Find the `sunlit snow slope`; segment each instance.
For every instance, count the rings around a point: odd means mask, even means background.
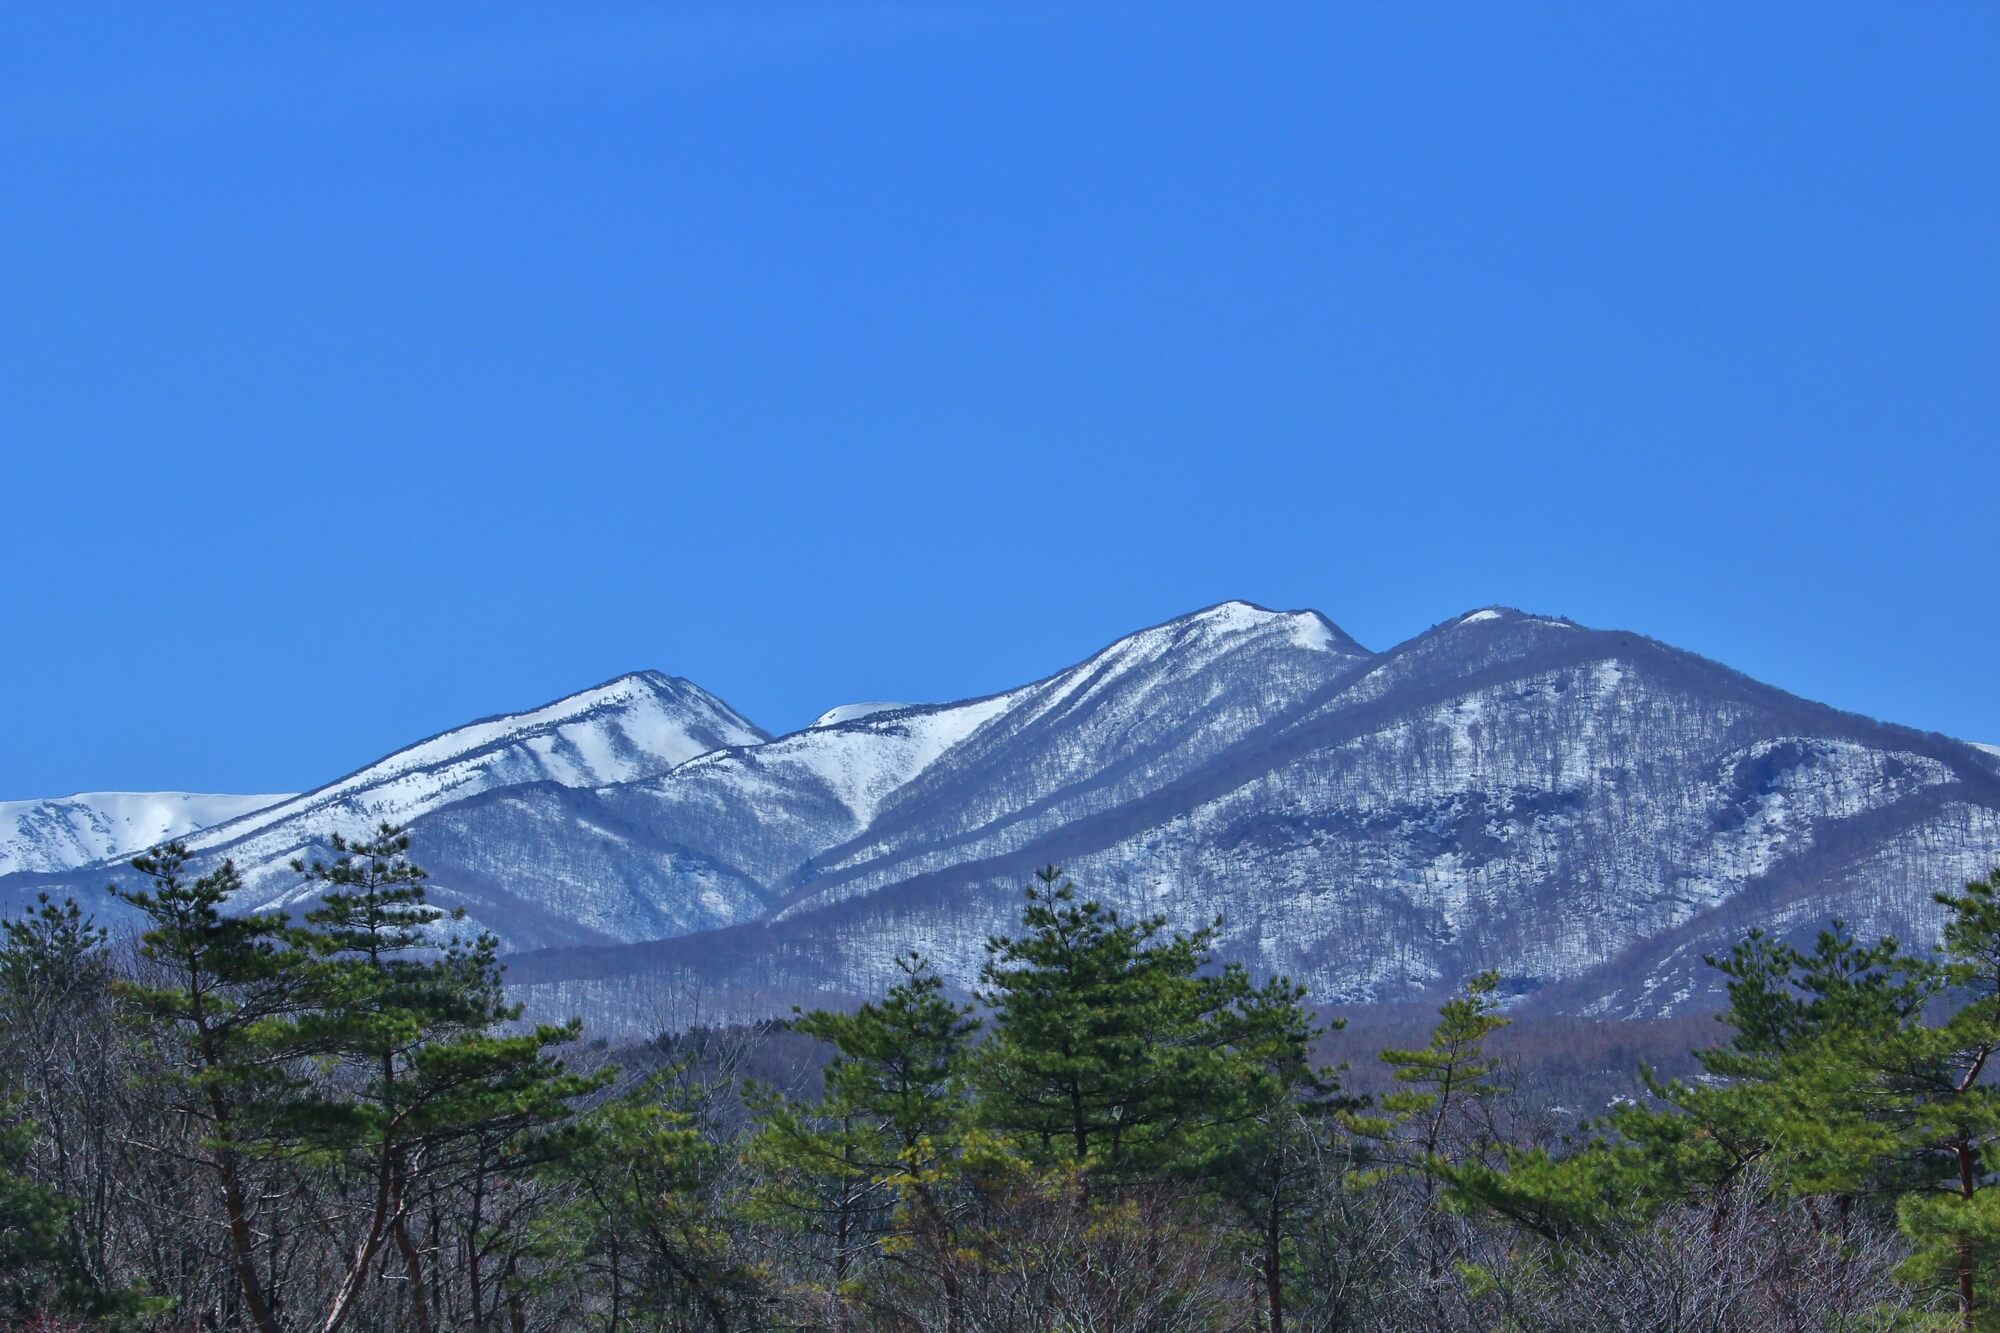
[[[1002,694],[956,704],[888,707],[756,745],[718,749],[656,778],[581,793],[539,789],[499,791],[418,822],[413,836],[441,880],[484,886],[540,884],[540,895],[563,903],[577,926],[606,941],[671,934],[674,916],[696,908],[714,924],[759,919],[806,900],[831,901],[903,877],[1025,847],[1062,824],[1132,802],[1203,767],[1251,733],[1278,722],[1368,659],[1365,652],[1314,612],[1274,613],[1232,602],[1127,637],[1056,676]],[[564,941],[518,928],[508,938],[519,946]]]
[[[988,936],[1011,929],[1025,879],[1054,862],[1109,904],[1190,927],[1222,918],[1221,952],[1341,1004],[1431,998],[1487,966],[1501,970],[1510,1004],[1570,1012],[1653,1014],[1715,1004],[1714,974],[1700,961],[1754,926],[1805,936],[1837,914],[1860,930],[1929,939],[1939,924],[1932,896],[2000,863],[2000,760],[1986,749],[1824,708],[1643,636],[1491,607],[1465,613],[1389,650],[1370,653],[1319,615],[1228,602],[1129,635],[1054,676],[956,704],[848,704],[774,740],[690,683],[644,672],[532,711],[456,728],[315,791],[193,835],[201,867],[234,857],[251,882],[245,906],[299,901],[288,860],[386,820],[407,824],[435,895],[513,949],[510,978],[541,1012],[582,1011],[598,1027],[640,1029],[663,1017],[663,995],[697,996],[702,1018],[755,1017],[878,991],[899,952],[919,947],[962,989],[974,984]],[[113,921],[122,909],[100,895],[115,860],[71,872],[0,875],[0,907],[43,889],[77,893]]]
[[[690,988],[743,1015],[848,998],[880,988],[899,949],[922,948],[962,987],[974,982],[987,936],[1011,928],[1022,883],[1037,865],[1060,863],[1095,897],[1189,927],[1222,917],[1224,954],[1305,982],[1324,1000],[1352,1003],[1430,997],[1486,966],[1500,969],[1515,1004],[1636,1015],[1714,1003],[1713,976],[1700,960],[1754,925],[1803,934],[1839,914],[1861,929],[1927,939],[1938,926],[1932,895],[2000,862],[2000,779],[1988,755],[1968,745],[1817,706],[1650,639],[1492,607],[1466,614],[1379,655],[1314,635],[1318,622],[1227,606],[1149,631],[1041,684],[956,709],[878,714],[816,741],[810,735],[707,756],[659,780],[587,794],[592,803],[700,846],[710,873],[732,870],[767,893],[771,906],[738,927],[613,948],[559,948],[516,958],[514,976],[547,1002],[615,1016],[652,987]],[[443,814],[458,849],[481,843],[476,803]],[[969,722],[940,753],[929,740],[943,713]]]
[[[0,802],[0,875],[21,871],[58,872],[133,853],[290,799],[286,794],[240,796],[167,792],[89,792],[61,798]]]
[[[250,887],[251,906],[295,901],[300,887],[289,861],[323,854],[331,835],[365,836],[383,822],[406,824],[430,812],[495,788],[541,783],[555,789],[650,778],[714,747],[759,742],[766,734],[693,683],[649,671],[628,675],[529,711],[483,719],[419,742],[324,786],[188,836],[197,872],[231,858]],[[26,892],[22,875],[0,880],[0,900]],[[539,906],[524,902],[519,911],[531,916]],[[103,879],[77,871],[72,880]]]

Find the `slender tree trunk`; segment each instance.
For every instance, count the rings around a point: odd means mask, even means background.
[[[622,1263],[619,1252],[619,1233],[615,1224],[609,1231],[611,1286],[610,1333],[617,1333],[622,1327],[623,1298]]]
[[[960,1333],[963,1323],[961,1287],[957,1270],[953,1230],[929,1188],[919,1184],[916,1194],[926,1221],[926,1228],[931,1234],[931,1248],[938,1257],[940,1279],[945,1297],[946,1310],[945,1333]]]
[[[262,1333],[280,1333],[279,1326],[258,1274],[254,1248],[255,1243],[248,1220],[248,1208],[236,1153],[226,1143],[218,1151],[216,1160],[222,1178],[224,1201],[236,1272],[250,1318]],[[211,1093],[212,1105],[220,1098]]]
[[[391,1204],[392,1170],[390,1155],[386,1148],[379,1159],[376,1192],[369,1230],[357,1246],[346,1273],[325,1316],[318,1328],[318,1333],[338,1333],[348,1319],[367,1273],[381,1244]]]
[[[1969,1237],[1961,1236],[1956,1244],[1958,1297],[1963,1327],[1969,1331],[1972,1327],[1975,1295],[1973,1246]],[[1959,1168],[1961,1195],[1970,1202],[1976,1191],[1974,1154],[1969,1142],[1961,1141],[1954,1150]]]
[[[399,1159],[396,1166],[391,1235],[403,1262],[410,1292],[412,1323],[415,1333],[432,1333],[433,1328],[420,1251],[411,1239],[408,1227],[406,1187],[402,1165]]]
[[[1282,1232],[1281,1228],[1280,1191],[1274,1188],[1265,1223],[1263,1267],[1268,1300],[1269,1324],[1270,1333],[1284,1333],[1283,1277],[1281,1265]]]
[[[1089,1143],[1089,1133],[1083,1110],[1080,1089],[1073,1085],[1069,1091],[1072,1114],[1072,1128],[1076,1160],[1077,1182],[1077,1207],[1079,1212],[1088,1206],[1090,1199],[1090,1183],[1087,1163]]]
[[[280,1333],[277,1318],[257,1272],[254,1237],[249,1222],[247,1197],[236,1150],[231,1107],[222,1090],[211,1082],[205,1095],[219,1144],[215,1160],[223,1188],[225,1210],[235,1270],[249,1316],[261,1333]],[[194,1016],[202,1063],[208,1071],[220,1069],[215,1040],[197,996]]]
[[[849,1214],[853,1204],[853,1185],[851,1178],[842,1182],[842,1192],[835,1235],[834,1276],[832,1297],[837,1317],[838,1333],[849,1333],[849,1319],[846,1296],[843,1290],[849,1270],[852,1220]]]
[[[528,1316],[526,1304],[514,1280],[516,1272],[516,1259],[510,1256],[503,1274],[505,1298],[512,1333],[526,1333],[528,1326]]]
[[[485,1158],[482,1152],[479,1168],[474,1174],[468,1231],[467,1268],[467,1281],[471,1309],[473,1333],[485,1333],[486,1321],[481,1284],[481,1252],[479,1235],[482,1223],[483,1199],[486,1182]]]

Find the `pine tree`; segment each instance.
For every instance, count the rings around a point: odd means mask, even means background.
[[[538,1227],[537,1246],[561,1267],[592,1276],[603,1295],[604,1328],[610,1333],[635,1328],[706,1329],[727,1333],[762,1291],[763,1274],[737,1252],[730,1230],[731,1153],[692,1106],[670,1067],[590,1112],[578,1149],[556,1161],[548,1171],[571,1191],[571,1201]]]
[[[1867,1040],[1844,1042],[1836,1050],[1847,1070],[1829,1072],[1829,1079],[1851,1071],[1897,1105],[1892,1146],[1899,1159],[1913,1158],[1944,1167],[1903,1194],[1898,1205],[1899,1223],[1916,1248],[1907,1270],[1916,1275],[1949,1270],[1957,1289],[1964,1326],[2000,1329],[2000,1191],[1993,1184],[2000,1167],[2000,1086],[1993,1081],[1995,1052],[2000,1050],[2000,868],[1957,893],[1936,895],[1949,912],[1936,974],[1958,1008],[1935,1028],[1903,1024],[1890,1045]]]
[[[1499,974],[1490,970],[1469,978],[1463,994],[1444,1003],[1425,1047],[1383,1050],[1378,1057],[1392,1069],[1398,1089],[1379,1098],[1380,1115],[1350,1114],[1344,1118],[1355,1133],[1373,1142],[1381,1170],[1406,1173],[1419,1181],[1427,1227],[1427,1275],[1435,1282],[1442,1274],[1446,1250],[1438,1193],[1446,1172],[1465,1163],[1481,1161],[1498,1152],[1502,1139],[1493,1116],[1496,1099],[1501,1090],[1501,1063],[1486,1052],[1485,1041],[1507,1023],[1496,1003]]]
[[[1445,1173],[1456,1192],[1554,1238],[1615,1234],[1673,1203],[1705,1203],[1719,1233],[1726,1208],[1803,1199],[1830,1235],[1841,1236],[1853,1208],[1890,1204],[1914,1251],[1902,1271],[1913,1280],[1944,1278],[1956,1289],[1962,1328],[2000,1328],[2000,1193],[1990,1186],[2000,1166],[2000,1090],[1992,1076],[2000,1043],[2000,870],[1956,893],[1936,896],[1948,912],[1942,948],[1932,955],[1912,955],[1891,937],[1863,946],[1837,921],[1806,952],[1754,931],[1725,958],[1708,960],[1728,977],[1730,1041],[1698,1053],[1705,1078],[1691,1082],[1647,1080],[1654,1104],[1626,1106],[1606,1118],[1607,1136],[1561,1161],[1539,1152],[1510,1154],[1504,1170],[1471,1164]],[[1737,1198],[1746,1180],[1760,1193]]]
[[[955,1333],[961,1324],[960,1259],[950,1187],[961,1166],[959,1155],[968,1120],[967,1079],[971,1044],[980,1022],[945,995],[943,980],[923,958],[914,952],[896,961],[902,978],[879,1003],[866,1003],[849,1015],[815,1010],[796,1019],[794,1030],[830,1043],[837,1052],[823,1072],[823,1095],[811,1104],[765,1094],[760,1100],[764,1122],[748,1153],[765,1174],[764,1204],[770,1214],[804,1221],[829,1235],[836,1295],[853,1270],[852,1259],[865,1246],[917,1267],[943,1290],[947,1333]]]
[[[528,1136],[555,1127],[572,1114],[574,1100],[603,1085],[613,1071],[587,1076],[569,1072],[554,1051],[577,1037],[578,1023],[519,1028],[520,1008],[503,997],[495,937],[483,934],[469,941],[438,930],[451,915],[427,902],[424,872],[407,860],[408,836],[384,823],[372,839],[353,843],[335,835],[332,861],[293,864],[320,896],[298,936],[313,960],[307,970],[314,1007],[297,1025],[303,1045],[347,1073],[335,1094],[295,1113],[300,1129],[318,1151],[364,1165],[373,1191],[346,1276],[318,1329],[335,1333],[348,1319],[363,1281],[384,1243],[394,1245],[407,1279],[410,1326],[420,1333],[433,1329],[422,1251],[410,1232],[411,1207],[426,1187],[471,1171],[497,1138]]]
[[[74,1270],[74,1257],[64,1228],[69,1202],[57,1191],[30,1178],[25,1170],[33,1139],[33,1122],[12,1120],[11,1108],[0,1104],[0,1323],[23,1321],[54,1308]]]
[[[72,1198],[93,1187],[104,1194],[106,1106],[90,1104],[92,1095],[107,1091],[96,1084],[103,1064],[88,1047],[102,1044],[109,1035],[110,976],[104,954],[105,933],[70,899],[58,905],[43,893],[19,918],[0,922],[0,1100],[17,1093],[27,1116],[39,1122],[38,1136],[46,1141],[50,1172],[46,1182]],[[86,1209],[72,1208],[65,1223],[71,1243],[79,1253],[98,1258],[102,1249],[102,1225],[86,1226]]]
[[[34,1178],[29,1168],[36,1128],[33,1121],[15,1118],[12,1107],[0,1103],[0,1327],[58,1326],[55,1320],[84,1319],[95,1329],[108,1330],[139,1326],[142,1320],[163,1311],[136,1287],[110,1288],[93,1275],[67,1224],[75,1203],[59,1190]]]
[[[190,853],[177,842],[135,860],[132,868],[152,883],[148,890],[109,890],[146,916],[139,952],[158,969],[158,978],[124,983],[120,992],[138,1014],[177,1039],[180,1056],[176,1110],[206,1127],[204,1168],[216,1178],[235,1276],[249,1321],[262,1333],[280,1333],[280,1321],[258,1234],[267,1229],[251,1177],[256,1164],[274,1155],[293,1116],[313,1100],[297,1060],[304,1050],[297,1025],[309,1002],[310,959],[281,913],[224,914],[242,886],[232,863],[189,881],[183,877]]]
[[[1058,869],[1048,866],[1027,888],[1020,936],[989,939],[981,999],[993,1010],[993,1036],[982,1048],[976,1074],[982,1116],[991,1127],[1021,1144],[1034,1160],[1076,1170],[1080,1201],[1088,1199],[1091,1180],[1171,1173],[1200,1150],[1199,1131],[1231,1112],[1226,1053],[1238,1028],[1234,1005],[1251,990],[1247,975],[1237,965],[1205,973],[1217,927],[1167,935],[1164,916],[1128,922],[1093,900],[1083,900]]]
[[[1648,1101],[1628,1103],[1604,1118],[1601,1135],[1560,1161],[1540,1149],[1508,1152],[1504,1166],[1465,1161],[1446,1172],[1455,1194],[1553,1240],[1614,1241],[1670,1205],[1703,1205],[1719,1231],[1729,1208],[1761,1201],[1738,1199],[1746,1182],[1793,1197],[1823,1195],[1840,1215],[1860,1197],[1893,1193],[1909,1182],[1891,1144],[1895,1107],[1872,1092],[1873,1080],[1853,1068],[1853,1052],[1899,1048],[1937,991],[1939,976],[1927,960],[1909,957],[1892,938],[1862,946],[1838,920],[1819,934],[1810,953],[1754,929],[1724,957],[1705,960],[1728,978],[1730,1040],[1696,1053],[1702,1079],[1664,1081],[1642,1067]]]
[[[1860,1199],[1895,1195],[1913,1182],[1894,1140],[1908,1109],[1900,1094],[1887,1095],[1874,1063],[1907,1059],[1943,979],[1933,960],[1908,954],[1892,937],[1864,946],[1837,920],[1805,951],[1753,929],[1726,957],[1706,960],[1727,978],[1729,1040],[1695,1054],[1704,1076],[1694,1081],[1662,1081],[1641,1070],[1652,1102],[1625,1106],[1606,1118],[1619,1150],[1591,1166],[1611,1189],[1635,1184],[1637,1196],[1655,1201],[1705,1204],[1718,1227],[1746,1180],[1793,1198],[1823,1198],[1836,1214],[1844,1214]]]
[[[116,1040],[110,1011],[111,977],[104,949],[107,934],[70,899],[57,904],[44,894],[18,918],[0,922],[0,1139],[0,1248],[0,1273],[17,1275],[0,1299],[0,1309],[21,1318],[37,1304],[91,1317],[107,1327],[153,1308],[136,1286],[122,1286],[110,1270],[107,1235],[121,1185],[116,1176],[111,1076],[103,1051]],[[53,1213],[61,1216],[61,1241],[52,1245],[42,1226]]]
[[[1304,1004],[1305,989],[1278,977],[1238,1000],[1230,1041],[1228,1067],[1220,1086],[1232,1090],[1236,1104],[1210,1128],[1206,1150],[1189,1171],[1229,1204],[1253,1231],[1269,1333],[1285,1333],[1291,1240],[1312,1214],[1311,1188],[1320,1174],[1319,1154],[1334,1113],[1358,1109],[1360,1102],[1341,1094],[1337,1070],[1313,1064],[1315,1043],[1343,1023],[1320,1024]]]

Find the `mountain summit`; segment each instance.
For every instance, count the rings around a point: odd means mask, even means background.
[[[384,818],[407,823],[440,903],[461,907],[515,949],[510,976],[537,1004],[589,1008],[597,1021],[639,1021],[664,986],[701,993],[708,1016],[752,1016],[876,991],[898,951],[920,947],[961,987],[972,984],[987,935],[1009,928],[1026,875],[1055,862],[1107,904],[1191,926],[1224,917],[1223,954],[1303,981],[1324,1001],[1423,998],[1494,966],[1518,1004],[1576,1012],[1659,1013],[1712,1001],[1701,957],[1753,925],[1802,933],[1839,914],[1861,929],[1921,938],[1936,928],[1931,896],[2000,862],[2000,765],[1976,747],[1816,706],[1655,640],[1499,607],[1477,608],[1383,652],[1368,651],[1320,615],[1228,602],[1134,633],[1048,678],[962,703],[849,705],[775,740],[690,683],[643,672],[532,711],[456,728],[310,793],[195,834],[202,859],[236,858],[260,903],[287,901],[297,888],[284,862]],[[0,897],[51,885],[46,874],[0,877]],[[94,866],[55,883],[76,890],[101,885],[108,867]]]
[[[494,788],[534,783],[591,787],[652,777],[717,746],[762,742],[768,735],[717,698],[687,680],[643,670],[529,710],[482,719],[422,740],[312,791],[291,797],[201,798],[208,820],[188,820],[155,836],[107,848],[95,857],[114,859],[172,837],[183,837],[202,863],[232,858],[253,889],[289,882],[288,861],[323,850],[331,834],[366,835],[382,822],[407,823],[435,809]]]

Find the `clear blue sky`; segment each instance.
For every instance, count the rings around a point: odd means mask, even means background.
[[[1492,601],[1648,632],[1845,708],[2000,743],[2000,8],[1989,4],[921,4],[6,6],[0,29],[0,799],[99,788],[283,789],[316,784],[430,731],[650,666],[697,679],[775,731],[848,700],[956,698],[1044,674],[1126,631],[1226,597],[1319,608],[1373,647]]]

